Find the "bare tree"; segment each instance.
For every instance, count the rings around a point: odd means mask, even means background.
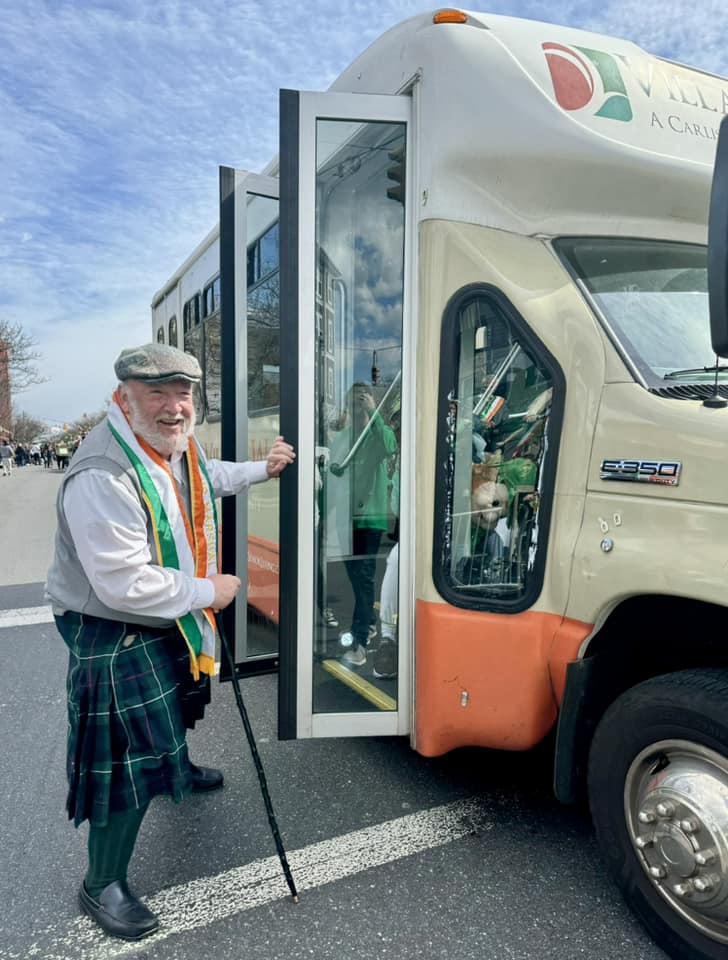
[[[61,434],[62,438],[68,441],[72,441],[79,437],[84,436],[96,425],[107,416],[109,400],[108,399],[104,408],[90,414],[85,413],[79,418],[72,422]]]
[[[14,419],[12,432],[14,440],[18,443],[29,444],[39,438],[46,428],[44,423],[21,411]]]
[[[20,323],[12,323],[0,318],[0,353],[6,356],[11,391],[14,395],[33,385],[44,382],[47,378],[40,376],[36,363],[42,359],[42,355],[37,349],[37,345],[33,337],[24,331]]]
[[[36,363],[41,357],[31,336],[25,332],[20,323],[13,323],[0,319],[0,434],[7,436],[11,430],[13,396],[32,385],[43,382],[45,378],[39,375]]]

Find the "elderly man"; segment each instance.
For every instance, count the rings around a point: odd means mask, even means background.
[[[79,894],[81,908],[111,935],[135,941],[156,931],[159,920],[129,891],[127,869],[141,822],[152,797],[163,793],[178,801],[190,791],[208,791],[222,786],[222,772],[190,763],[185,731],[203,716],[214,668],[215,613],[233,602],[241,580],[218,570],[216,497],[235,494],[279,474],[296,457],[291,446],[278,436],[264,462],[233,463],[205,459],[194,438],[193,390],[202,377],[196,358],[166,345],[151,344],[122,351],[114,366],[119,382],[106,419],[91,431],[74,456],[58,493],[55,556],[46,584],[59,631],[69,649],[68,698],[68,815],[77,825],[89,819],[88,870]]]

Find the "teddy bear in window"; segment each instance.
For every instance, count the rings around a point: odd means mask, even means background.
[[[509,498],[507,486],[493,477],[493,470],[486,464],[472,464],[471,508],[473,519],[473,524],[483,531],[494,531],[500,519],[506,516]]]
[[[473,586],[502,581],[505,545],[496,529],[500,519],[506,516],[509,498],[507,486],[497,479],[500,454],[490,456],[487,463],[472,464],[470,554],[461,561],[459,572],[462,582],[466,585]]]

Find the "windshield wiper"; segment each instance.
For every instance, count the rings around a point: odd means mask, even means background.
[[[709,367],[694,368],[672,371],[664,375],[663,379],[667,380],[676,379],[686,376],[695,375],[703,373],[713,373],[715,374],[728,371],[728,366],[722,365],[714,365]]]

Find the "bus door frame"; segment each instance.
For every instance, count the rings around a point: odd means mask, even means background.
[[[248,460],[248,401],[247,378],[248,360],[247,315],[247,215],[249,198],[255,195],[279,201],[279,179],[221,165],[219,169],[220,198],[221,353],[221,388],[223,403],[221,430],[221,459],[238,462]],[[227,637],[234,638],[233,654],[236,672],[241,676],[273,672],[278,666],[278,656],[247,658],[248,535],[247,497],[243,495],[223,498],[221,506],[222,520],[221,555],[223,572],[235,571],[242,584],[237,600],[223,611],[222,618]],[[221,680],[230,679],[231,667],[226,657],[221,656]]]
[[[281,581],[279,697],[278,734],[280,739],[408,734],[414,727],[414,548],[413,497],[415,366],[416,270],[415,161],[416,143],[414,91],[392,95],[305,92],[280,90],[280,182],[281,380],[281,432],[297,449],[296,464],[282,473],[280,505]],[[315,466],[314,393],[315,347],[309,324],[315,301],[316,253],[316,125],[318,120],[364,123],[401,123],[406,125],[406,148],[402,352],[402,422],[400,450],[399,657],[397,711],[341,713],[313,713],[314,561],[314,482]]]

